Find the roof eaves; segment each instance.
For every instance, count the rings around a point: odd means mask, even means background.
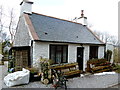
[[[36,32],[35,31],[34,27],[29,17],[29,15],[24,13],[24,16],[29,29],[32,36],[34,40],[39,40],[39,38]]]
[[[87,45],[100,45],[105,46],[105,44],[104,43],[100,44],[90,43],[83,43],[71,42],[58,41],[53,41],[41,40],[35,40],[33,41],[42,42],[46,42],[59,43],[67,43],[74,44]]]

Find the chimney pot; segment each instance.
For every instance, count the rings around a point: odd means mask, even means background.
[[[81,10],[81,17],[84,17],[84,10]]]

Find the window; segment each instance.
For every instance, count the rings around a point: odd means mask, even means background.
[[[91,59],[96,58],[98,58],[98,46],[90,46],[90,53],[89,56],[90,54],[89,58]]]
[[[60,63],[67,63],[68,53],[68,46],[66,45],[50,45],[50,59],[52,59],[53,60],[55,64]]]

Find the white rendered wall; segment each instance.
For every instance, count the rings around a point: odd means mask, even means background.
[[[68,45],[68,63],[75,62],[77,62],[77,47],[81,47],[81,45],[75,44],[69,44],[59,43],[55,43],[41,42],[33,42],[33,67],[39,67],[39,61],[40,57],[44,58],[48,58],[49,60],[49,46],[50,44],[54,44],[59,45],[57,44],[62,45]],[[87,45],[82,46],[84,47],[84,51],[83,54],[84,52],[83,57],[83,69],[85,72],[86,64],[87,60],[89,60],[89,46]]]
[[[40,59],[39,61],[40,57],[45,58],[49,58],[49,43],[41,42],[33,42],[33,67],[39,67],[39,63]]]
[[[77,62],[77,47],[81,47],[81,45],[75,44],[69,44],[68,47],[68,60],[69,64],[71,62]],[[87,62],[89,59],[89,46],[87,45],[83,45],[84,49],[83,56],[83,71],[85,71],[85,69],[87,66]]]
[[[52,44],[57,45],[67,45],[69,44],[60,43],[56,43],[42,42],[33,42],[33,67],[39,67],[39,63],[38,65],[39,61],[37,60],[41,58],[40,57],[49,59],[49,46],[50,44],[54,45]]]
[[[86,45],[84,47],[84,64],[83,68],[85,72],[85,68],[87,68],[87,62],[89,59],[89,53],[90,49],[89,51],[90,46]]]
[[[98,58],[101,59],[99,58],[104,58],[104,46],[99,46],[98,49]]]
[[[68,63],[75,62],[77,61],[77,47],[76,49],[77,45],[73,44],[69,44],[68,47]]]
[[[38,63],[39,65],[39,60],[37,60],[41,58],[40,57],[49,59],[49,46],[50,44],[54,44],[59,45],[57,44],[62,45],[68,45],[68,63],[75,62],[77,62],[77,47],[81,47],[81,45],[77,44],[69,44],[59,43],[55,43],[41,42],[33,42],[33,67],[38,67],[39,66]],[[85,71],[85,69],[87,66],[87,62],[89,59],[89,45],[83,45],[84,49],[83,56],[83,71]],[[104,47],[103,46],[99,46],[98,53],[98,57],[101,58],[104,56]]]

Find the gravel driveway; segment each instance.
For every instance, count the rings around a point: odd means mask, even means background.
[[[118,74],[116,73],[117,74],[107,75],[102,75],[98,76],[94,75],[87,75],[83,77],[77,77],[72,79],[68,79],[67,86],[69,88],[105,88],[118,84]],[[35,81],[37,82],[31,82],[27,85],[14,86],[13,88],[53,88],[51,84],[47,85],[42,84],[40,81]],[[8,74],[6,72],[6,66],[0,66],[0,73],[0,75],[2,71],[3,69],[3,75],[4,75]],[[0,86],[3,86],[1,87],[0,88],[4,87],[2,88],[8,88],[3,82],[2,84],[2,80],[0,80]],[[1,74],[0,76],[0,79],[4,79],[1,77]]]

